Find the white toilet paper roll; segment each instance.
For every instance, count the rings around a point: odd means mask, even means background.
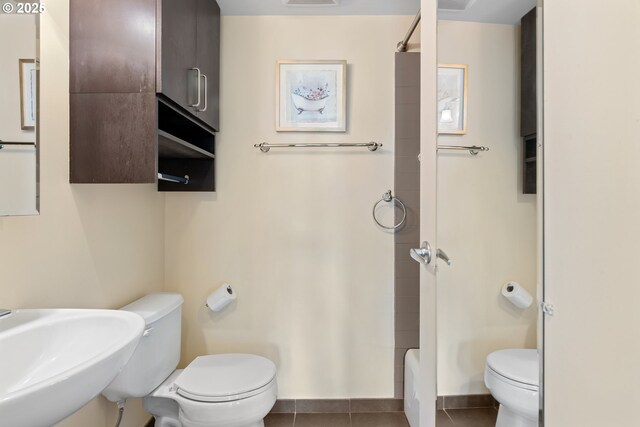
[[[510,302],[517,307],[522,309],[530,307],[533,301],[533,296],[526,291],[521,285],[516,282],[508,282],[503,286],[501,294]]]
[[[223,309],[236,299],[237,297],[236,293],[230,285],[225,283],[215,291],[208,296],[207,301],[207,307],[211,310],[215,312],[221,311]]]

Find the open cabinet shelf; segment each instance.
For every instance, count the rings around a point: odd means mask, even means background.
[[[157,169],[158,173],[179,177],[188,177],[188,184],[158,179],[157,183],[159,191],[215,191],[215,176],[214,171],[215,149],[215,136],[213,131],[175,106],[168,100],[158,97],[157,101],[158,121],[157,141],[158,147],[158,162]]]
[[[536,134],[523,139],[524,148],[523,168],[523,194],[536,194],[537,190],[537,159],[536,155],[537,149],[537,141]]]
[[[158,129],[158,153],[159,157],[172,158],[186,158],[214,159],[215,155],[164,131]]]

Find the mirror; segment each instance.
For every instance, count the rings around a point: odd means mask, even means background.
[[[437,32],[438,86],[437,245],[455,260],[451,265],[441,262],[437,277],[437,393],[441,410],[436,423],[437,427],[456,425],[479,427],[507,426],[536,427],[540,426],[541,355],[538,351],[539,321],[536,299],[539,280],[537,238],[538,234],[536,184],[536,76],[536,0],[504,0],[440,1]],[[455,10],[462,2],[468,4],[465,10]],[[475,152],[458,148],[477,146]]]
[[[24,10],[25,3],[9,1],[3,3],[0,19],[0,39],[8,41],[0,45],[0,122],[0,216],[25,215],[37,215],[39,211],[39,132],[38,128],[39,74],[39,16]],[[22,8],[24,13],[17,13]]]

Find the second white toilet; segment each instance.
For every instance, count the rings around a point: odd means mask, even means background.
[[[539,359],[537,349],[506,349],[493,352],[487,357],[485,372],[485,384],[493,396],[500,404],[496,427],[538,427],[539,399]]]
[[[139,314],[145,319],[146,329],[135,352],[121,373],[103,392],[104,397],[114,402],[121,402],[131,397],[144,397],[143,405],[155,418],[155,427],[264,427],[263,419],[275,404],[277,395],[276,366],[269,360],[259,356],[247,354],[223,354],[198,357],[183,370],[176,370],[180,357],[181,335],[181,317],[182,295],[175,293],[154,293],[146,296],[122,308]]]

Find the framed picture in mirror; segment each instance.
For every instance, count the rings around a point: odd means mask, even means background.
[[[19,59],[20,93],[21,121],[21,128],[24,130],[33,130],[36,122],[36,81],[36,62],[32,59]]]
[[[455,64],[438,64],[438,134],[466,134],[467,112],[467,79],[468,69],[467,65]]]

